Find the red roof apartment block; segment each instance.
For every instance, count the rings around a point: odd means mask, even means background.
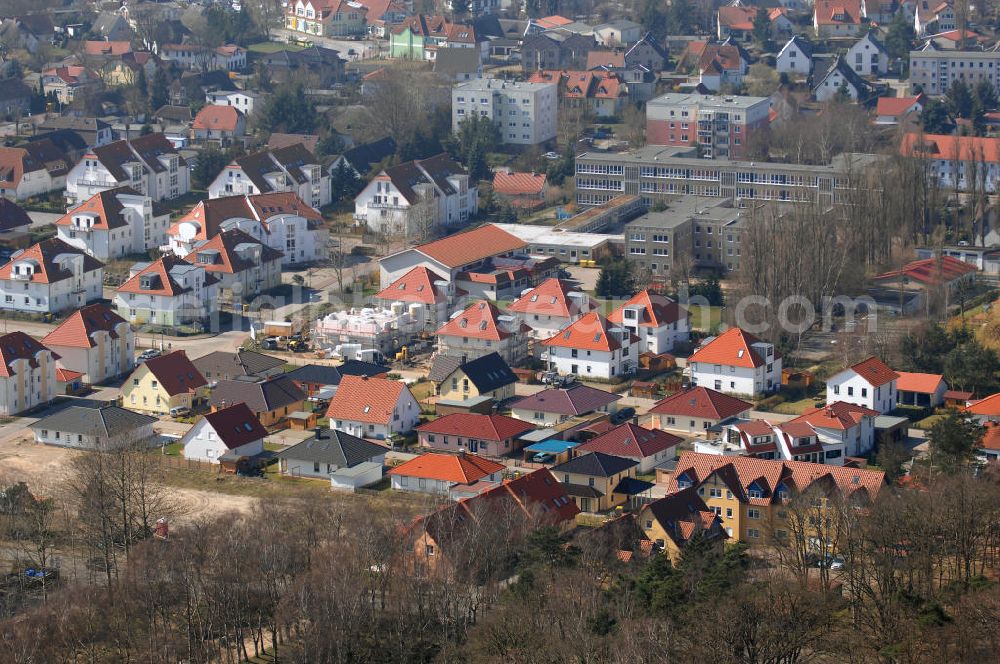
[[[412,269],[375,295],[377,299],[430,305],[446,301],[447,293],[441,288],[435,285],[437,282],[444,281],[444,278],[425,267],[419,266]]]
[[[694,417],[711,420],[721,420],[737,416],[751,409],[753,404],[708,388],[697,386],[667,397],[657,403],[650,409],[650,413],[674,416]]]
[[[617,334],[610,333],[608,320],[596,312],[589,312],[552,337],[542,342],[544,346],[596,351],[610,352],[621,348],[622,344]],[[637,343],[640,339],[627,331],[622,332],[629,335],[631,343]]]
[[[693,362],[750,368],[756,368],[766,364],[767,360],[750,347],[756,343],[760,343],[759,339],[737,327],[729,329],[725,332],[695,351],[689,358],[689,363]],[[774,355],[775,359],[780,358],[780,354],[776,351]]]

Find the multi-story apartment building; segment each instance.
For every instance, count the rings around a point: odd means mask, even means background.
[[[895,409],[897,404],[897,382],[899,375],[876,357],[872,356],[863,361],[845,368],[827,380],[827,406],[841,401],[861,406],[884,415]]]
[[[433,235],[436,228],[463,225],[478,211],[478,188],[470,179],[468,173],[447,154],[443,153],[427,159],[411,161],[382,170],[355,198],[355,221],[363,222],[373,231],[405,237]]]
[[[56,395],[56,358],[51,350],[23,332],[17,331],[0,336],[0,415],[7,416],[22,412],[51,401]]]
[[[17,147],[0,147],[0,196],[19,201],[63,189],[66,185],[66,179],[72,160],[47,138],[25,143]]]
[[[627,224],[624,231],[626,257],[656,279],[666,278],[674,271],[686,273],[693,268],[704,267],[728,272],[738,269],[741,255],[741,236],[746,223],[746,211],[732,206],[732,200],[697,196],[682,196],[669,204],[665,210],[648,213]]]
[[[756,397],[778,390],[781,384],[782,357],[773,344],[762,341],[735,326],[716,337],[709,338],[689,357],[687,365],[691,384],[708,387],[729,394]]]
[[[204,269],[208,273],[219,279],[218,288],[230,291],[236,298],[255,295],[280,285],[282,253],[268,246],[241,230],[235,228],[223,231],[208,240],[201,241],[185,256],[185,260]]]
[[[939,186],[947,190],[964,192],[974,188],[991,193],[997,193],[1000,180],[1000,139],[991,137],[960,136],[908,133],[903,138],[900,149],[902,155],[927,160],[930,166],[927,170],[928,178],[935,178]]]
[[[266,150],[237,158],[218,175],[208,188],[210,199],[238,195],[252,195],[279,192],[294,192],[304,201],[316,209],[331,203],[331,187],[330,176],[319,159],[300,143],[281,148]]]
[[[190,166],[173,145],[162,133],[154,133],[132,139],[120,140],[90,150],[69,172],[66,178],[66,197],[68,206],[77,205],[101,191],[126,186],[156,201],[176,198],[190,191]]]
[[[589,206],[599,205],[623,194],[640,195],[646,205],[651,205],[655,201],[666,201],[683,194],[733,199],[737,206],[745,205],[744,201],[768,201],[818,204],[823,209],[839,203],[850,186],[850,174],[862,172],[880,159],[876,155],[846,153],[838,155],[828,165],[808,165],[699,159],[693,149],[648,146],[628,153],[600,152],[586,152],[576,157],[576,178],[577,204]]]
[[[135,365],[135,334],[130,324],[104,304],[99,303],[84,307],[74,313],[41,341],[58,355],[60,367],[81,373],[84,381],[94,384],[132,371]]]
[[[722,426],[721,438],[707,443],[696,443],[696,451],[714,454],[752,456],[763,459],[780,459],[843,466],[845,457],[845,441],[821,437],[808,421],[799,421],[779,423],[756,419],[731,422]]]
[[[793,527],[788,524],[788,513],[798,496],[807,496],[810,501],[805,509],[816,511],[816,523],[822,523],[827,510],[834,515],[840,502],[863,508],[872,505],[886,482],[882,471],[795,461],[768,460],[739,456],[725,456],[683,452],[667,485],[668,494],[693,486],[710,509],[722,518],[724,527],[730,538],[753,545],[763,545],[785,541],[790,537],[807,537],[810,533],[793,532]],[[815,548],[833,548],[819,553],[835,554],[837,542],[830,541],[829,534],[816,533]]]
[[[137,263],[130,269],[130,278],[117,289],[114,301],[115,308],[119,315],[134,324],[149,324],[167,326],[180,325],[206,319],[211,311],[216,310],[216,296],[218,279],[207,272],[203,266],[192,264],[175,256],[167,255],[151,263]]]
[[[102,261],[133,254],[144,253],[151,249],[161,247],[166,241],[170,213],[153,209],[152,199],[128,187],[121,187],[100,192],[94,195],[55,222],[58,238]]]
[[[608,380],[625,375],[638,366],[638,358],[640,351],[640,338],[624,326],[613,324],[596,312],[589,312],[550,338],[541,342],[545,349],[543,358],[547,363],[548,368],[562,374],[570,374],[581,377]]]
[[[678,343],[687,343],[690,338],[690,313],[674,301],[662,295],[643,290],[638,293],[613,312],[607,317],[609,322],[620,326],[640,338],[640,352],[659,354],[671,352]]]
[[[463,120],[476,115],[488,118],[498,125],[503,143],[518,145],[538,145],[554,139],[557,133],[558,87],[555,82],[520,82],[482,78],[456,84],[452,91],[452,130],[457,132]]]
[[[934,96],[945,95],[954,81],[961,80],[971,87],[982,81],[988,81],[1000,92],[1000,51],[939,50],[931,40],[919,50],[910,52],[909,78],[911,87],[919,85],[924,93]]]
[[[247,49],[233,44],[226,44],[215,48],[211,48],[194,44],[165,44],[160,47],[159,55],[164,61],[171,62],[188,69],[205,70],[241,71],[246,69],[247,59]]]
[[[702,155],[707,158],[740,158],[746,155],[751,140],[756,132],[768,126],[770,100],[766,97],[738,96],[722,96],[694,94],[669,93],[649,101],[646,108],[647,126],[647,142],[652,145],[693,147],[700,146]]]
[[[291,192],[222,197],[201,201],[187,214],[178,220],[168,229],[169,243],[168,250],[183,258],[197,245],[214,237],[226,230],[239,229],[271,249],[281,253],[281,265],[292,265],[317,261],[326,257],[327,231],[321,227],[322,215]]]
[[[288,3],[286,13],[285,26],[288,30],[306,34],[330,37],[339,37],[365,34],[367,9],[363,4],[349,0],[298,0],[293,3]]]
[[[459,357],[465,362],[496,352],[511,366],[517,366],[525,357],[527,350],[526,336],[521,332],[521,327],[515,318],[504,313],[489,301],[484,300],[473,303],[463,311],[455,313],[435,334],[438,344],[438,354]]]
[[[69,309],[76,309],[103,297],[103,263],[57,238],[50,238],[13,254],[9,262],[0,267],[0,308],[33,313],[56,313]]]

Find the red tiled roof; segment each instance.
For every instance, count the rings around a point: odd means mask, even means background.
[[[898,378],[898,374],[876,357],[872,356],[860,362],[849,367],[849,369],[853,371],[859,376],[864,379],[873,387],[878,387],[888,383]]]
[[[431,305],[446,299],[447,295],[436,286],[435,282],[444,280],[444,278],[425,267],[419,266],[412,269],[375,295],[376,298],[384,300],[418,303]]]
[[[974,392],[955,390],[950,389],[945,391],[943,395],[944,399],[964,401],[969,401],[973,396]]]
[[[196,389],[207,385],[207,381],[189,359],[183,349],[145,361],[144,365],[157,379],[161,387],[171,396],[186,393],[194,393]]]
[[[0,336],[0,377],[10,377],[15,375],[12,371],[12,365],[15,361],[20,359],[28,361],[30,367],[34,368],[38,366],[36,358],[36,354],[50,349],[23,332],[17,331]],[[59,359],[58,355],[53,352],[53,359]]]
[[[188,265],[187,261],[174,255],[165,255],[138,272],[130,278],[118,288],[116,292],[158,295],[175,296],[190,289],[182,287],[171,278],[169,272],[171,267],[180,264]],[[155,274],[158,278],[158,286],[150,289],[142,289],[142,275]]]
[[[199,228],[193,239],[205,240],[217,234],[225,221],[239,218],[260,220],[265,231],[270,232],[268,221],[280,215],[298,215],[312,222],[322,222],[322,215],[306,203],[295,192],[273,192],[249,196],[231,196],[202,200],[192,210],[172,224],[167,233],[173,235],[179,234],[180,225],[185,222],[193,223]]]
[[[855,404],[839,401],[832,404],[811,409],[789,422],[805,422],[815,428],[820,428],[840,430],[846,430],[858,425],[864,417],[878,417],[878,412]]]
[[[450,454],[428,453],[416,457],[390,470],[387,474],[453,482],[459,484],[470,484],[490,475],[504,470],[505,466],[501,464],[473,454]]]
[[[534,22],[539,26],[548,29],[564,26],[573,23],[573,20],[559,15],[550,15],[550,16],[538,18]]]
[[[649,429],[630,423],[625,423],[606,432],[575,448],[574,453],[593,452],[601,452],[612,455],[630,458],[638,458],[649,457],[677,445],[684,441],[681,437],[659,430]]]
[[[459,233],[415,247],[414,249],[450,268],[457,268],[490,257],[522,249],[528,246],[525,242],[492,224],[488,224],[475,229]]]
[[[512,408],[565,415],[575,416],[593,412],[623,398],[619,395],[615,394],[579,383],[575,383],[567,388],[549,388],[522,398],[512,404]]]
[[[117,198],[118,194],[138,196],[138,192],[127,186],[103,191],[95,194],[78,206],[69,211],[55,222],[56,226],[73,227],[73,217],[82,214],[96,215],[96,219],[90,228],[101,230],[109,230],[127,226],[128,222],[122,213],[125,208]]]
[[[984,433],[980,443],[980,448],[989,450],[1000,451],[1000,424],[988,422],[984,426]]]
[[[468,413],[452,413],[426,423],[417,427],[417,431],[446,435],[453,435],[467,437],[474,437],[491,441],[504,441],[518,436],[528,431],[534,430],[534,426],[521,420],[502,415],[494,414],[489,415]]]
[[[118,56],[132,51],[130,42],[126,41],[113,41],[89,40],[84,42],[84,53],[88,55],[113,55]]]
[[[86,306],[76,311],[45,337],[41,340],[46,345],[66,347],[91,348],[98,345],[93,336],[95,332],[102,331],[107,332],[113,340],[119,338],[115,328],[126,321],[105,304],[98,303]]]
[[[747,368],[756,368],[766,364],[766,360],[750,347],[761,340],[737,327],[733,327],[698,349],[690,356],[688,363],[695,362]],[[775,352],[774,358],[779,358],[779,354]]]
[[[569,296],[572,291],[569,284],[556,278],[548,278],[536,287],[523,294],[508,307],[508,312],[551,316],[568,317],[578,312],[575,304]],[[588,301],[588,310],[596,306]]]
[[[933,258],[923,259],[909,263],[899,270],[887,272],[877,276],[875,279],[884,279],[897,277],[902,274],[911,280],[932,285],[947,283],[979,270],[973,265],[950,256],[944,256]]]
[[[60,367],[56,367],[56,381],[66,383],[71,382],[80,378],[85,374],[81,372],[67,369]]]
[[[234,132],[238,129],[242,114],[238,109],[230,106],[214,105],[210,104],[203,107],[195,117],[192,123],[192,129],[198,129]]]
[[[876,116],[886,116],[897,117],[905,113],[917,104],[923,104],[923,95],[908,97],[881,97],[877,99]]]
[[[399,381],[373,377],[344,375],[331,401],[326,414],[330,419],[352,421],[376,424],[389,424],[392,420],[394,411],[404,391],[408,391],[406,385]]]
[[[494,193],[505,195],[530,195],[537,196],[541,194],[545,187],[546,181],[546,174],[519,172],[508,173],[504,171],[499,171],[494,174],[493,187]]]
[[[650,409],[649,413],[695,417],[707,419],[720,420],[735,416],[751,409],[753,405],[742,400],[702,386],[697,386],[667,397],[657,403]]]
[[[901,154],[905,156],[925,157],[931,159],[953,161],[957,159],[961,161],[983,161],[987,163],[1000,163],[1000,138],[928,134],[908,133],[903,137],[900,149]]]
[[[228,449],[233,449],[267,437],[267,432],[257,417],[245,403],[238,403],[206,415],[205,418]]]
[[[609,333],[609,321],[596,312],[589,312],[550,338],[541,342],[546,346],[608,352],[621,349],[622,343],[617,336]],[[638,337],[619,327],[624,334],[628,335],[630,343],[638,342]]]
[[[814,6],[815,22],[820,25],[860,25],[862,16],[861,5],[861,0],[815,0]]]
[[[677,322],[682,318],[689,318],[690,314],[686,309],[667,297],[646,290],[642,290],[614,311],[608,317],[609,322],[622,325],[623,319],[623,311],[625,307],[642,306],[644,310],[638,326],[643,327],[658,327]]]
[[[209,240],[201,242],[194,247],[192,251],[185,255],[184,260],[203,268],[210,273],[236,274],[255,269],[272,262],[280,260],[283,253],[266,245],[244,231],[237,228],[230,228],[219,233]],[[205,256],[207,252],[218,252],[211,257],[219,256],[217,262],[202,262],[201,256]],[[257,249],[259,258],[255,258],[246,252],[255,245]]]
[[[625,67],[625,51],[621,50],[610,50],[596,49],[591,51],[587,55],[587,69],[592,70],[602,67],[617,68],[621,68]]]
[[[501,329],[499,319],[501,312],[495,305],[485,299],[474,303],[459,315],[453,317],[434,333],[439,336],[447,336],[497,341],[508,338],[511,334]]]
[[[51,237],[13,255],[9,261],[0,268],[0,280],[10,280],[14,265],[26,261],[33,263],[33,272],[29,281],[33,283],[40,283],[49,284],[72,278],[73,272],[60,266],[55,259],[61,255],[74,254],[82,257],[84,272],[90,272],[102,268],[104,264],[79,249],[56,237]]]
[[[984,398],[973,402],[962,411],[975,415],[990,416],[1000,416],[1000,393],[995,393]]]
[[[721,25],[727,27],[732,30],[753,30],[753,23],[757,15],[758,8],[753,6],[727,6],[718,8],[718,20]],[[775,21],[778,17],[787,13],[787,9],[783,8],[773,8],[768,10],[768,17],[770,21]]]
[[[927,394],[933,394],[944,381],[942,375],[938,374],[923,373],[897,372],[897,390],[901,392],[911,392]]]

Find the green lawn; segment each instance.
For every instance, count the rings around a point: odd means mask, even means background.
[[[800,415],[823,399],[816,397],[810,397],[795,401],[787,401],[776,405],[772,410],[777,413],[796,415]]]
[[[691,314],[691,325],[693,330],[709,331],[717,327],[721,321],[722,307],[714,306],[690,305],[685,305]]]
[[[935,414],[927,417],[914,423],[913,427],[927,431],[936,423],[947,416],[943,414]]]
[[[297,52],[304,50],[304,47],[296,44],[289,44],[267,41],[248,46],[248,51],[268,54],[283,51]]]
[[[173,456],[177,457],[182,456],[183,449],[183,445],[178,439],[178,441],[165,446],[163,449],[163,454],[166,456]]]

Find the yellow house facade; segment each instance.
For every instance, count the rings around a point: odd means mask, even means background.
[[[515,397],[514,383],[507,384],[487,391],[481,392],[477,386],[475,381],[471,379],[461,366],[440,384],[439,393],[441,398],[447,400],[463,400],[481,397],[489,397],[498,402]]]
[[[128,378],[122,388],[123,406],[129,409],[152,414],[165,415],[175,408],[193,409],[207,400],[209,390],[207,382],[187,358],[183,351],[175,352],[149,360],[139,365]]]
[[[609,455],[599,452],[593,452],[572,459],[551,469],[554,476],[564,484],[567,493],[574,499],[582,512],[604,512],[626,504],[629,498],[628,494],[616,491],[625,478],[634,478],[638,463],[630,459]]]
[[[727,539],[720,519],[714,510],[710,509],[698,495],[696,487],[690,487],[643,506],[638,515],[638,522],[646,537],[675,564],[679,561],[684,545],[697,535],[722,545]]]

